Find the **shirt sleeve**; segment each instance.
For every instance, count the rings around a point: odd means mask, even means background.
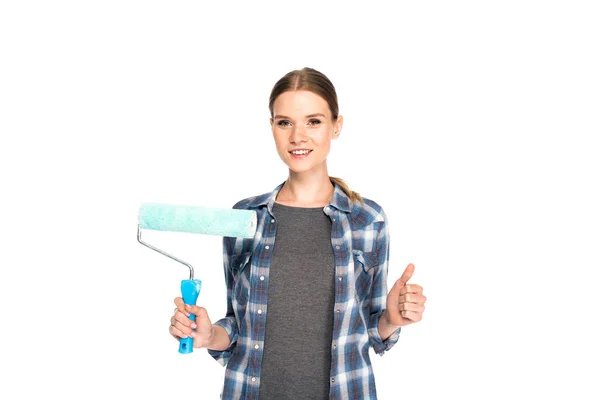
[[[236,346],[239,330],[232,303],[233,284],[234,284],[231,265],[232,261],[233,238],[227,237],[223,237],[223,258],[224,270],[227,293],[227,312],[225,317],[215,322],[214,325],[222,326],[226,331],[230,340],[230,346],[224,350],[213,350],[209,349],[208,352],[212,357],[222,365],[225,366],[229,360]]]
[[[377,265],[375,269],[372,288],[370,295],[370,314],[368,330],[369,340],[376,354],[381,356],[395,345],[399,338],[401,327],[394,331],[387,339],[383,340],[379,334],[378,325],[379,319],[385,310],[388,291],[387,290],[387,280],[389,256],[389,233],[386,215],[382,209],[381,214],[381,220],[376,240],[377,258]]]

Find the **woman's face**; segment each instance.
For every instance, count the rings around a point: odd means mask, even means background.
[[[324,167],[330,148],[331,141],[339,136],[342,126],[342,117],[338,116],[337,120],[333,121],[330,109],[326,101],[319,96],[309,91],[299,90],[301,91],[288,91],[281,94],[275,101],[273,107],[273,117],[270,122],[278,154],[285,164],[294,172],[302,172],[309,171]]]

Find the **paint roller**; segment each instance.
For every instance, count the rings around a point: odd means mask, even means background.
[[[138,214],[138,229],[137,238],[139,243],[188,267],[190,274],[189,278],[181,281],[182,298],[186,304],[195,305],[201,289],[201,280],[195,279],[192,265],[143,241],[141,235],[143,229],[170,232],[177,232],[245,238],[253,238],[256,231],[257,225],[257,216],[255,211],[250,210],[230,209],[154,203],[145,203],[140,206]],[[179,352],[183,354],[191,353],[193,349],[193,337],[180,338]],[[195,315],[190,314],[189,318],[195,322]]]

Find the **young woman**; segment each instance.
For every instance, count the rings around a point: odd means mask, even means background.
[[[176,309],[169,330],[175,338],[194,337],[194,347],[205,348],[218,361],[226,367],[222,399],[376,399],[376,389],[368,348],[381,355],[397,342],[401,327],[421,320],[426,299],[420,286],[408,283],[415,269],[411,263],[387,293],[389,242],[386,216],[381,206],[349,189],[343,180],[328,176],[327,162],[331,141],[339,138],[344,120],[339,114],[335,88],[326,76],[310,67],[286,73],[273,87],[269,102],[271,128],[279,156],[289,169],[288,178],[271,192],[239,201],[233,208],[255,210],[258,216],[257,233],[253,239],[224,238],[224,266],[227,289],[227,315],[213,325],[204,307],[185,305],[180,297],[175,298]],[[197,315],[195,324],[187,317],[191,314]]]

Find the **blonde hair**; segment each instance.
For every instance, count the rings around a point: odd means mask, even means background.
[[[332,177],[330,176],[329,178],[331,182],[336,184],[340,186],[343,192],[349,197],[351,202],[359,202],[364,205],[361,195],[357,192],[351,190],[347,183],[342,179],[337,177]]]
[[[298,91],[302,90],[309,91],[323,98],[327,103],[332,115],[332,120],[337,121],[339,110],[337,94],[334,86],[328,77],[319,71],[308,67],[298,70],[294,70],[289,72],[277,81],[272,89],[269,99],[269,110],[272,118],[273,116],[273,109],[275,101],[282,93],[289,91]]]

